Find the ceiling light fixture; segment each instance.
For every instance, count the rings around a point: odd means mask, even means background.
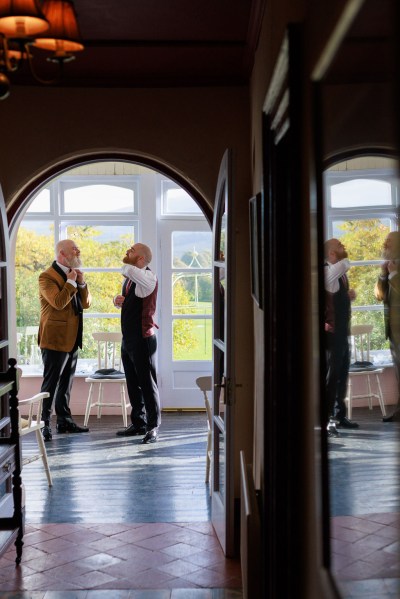
[[[62,69],[64,63],[74,59],[74,52],[83,51],[84,47],[81,43],[78,24],[74,7],[72,0],[45,0],[41,3],[37,0],[0,0],[0,100],[6,98],[9,94],[10,83],[7,74],[15,71],[26,61],[34,78],[42,84],[51,84],[59,80]],[[32,46],[51,53],[47,60],[59,64],[59,75],[53,80],[44,80],[36,74],[33,63]]]

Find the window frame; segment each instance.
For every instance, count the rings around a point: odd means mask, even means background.
[[[334,229],[333,224],[337,221],[349,221],[382,219],[389,220],[389,231],[397,230],[400,189],[400,183],[395,170],[390,168],[342,170],[332,170],[328,168],[324,173],[323,181],[325,212],[325,240],[334,237]],[[352,207],[332,207],[331,200],[331,189],[333,185],[351,181],[357,179],[366,179],[382,181],[391,185],[391,203],[386,205],[371,205]],[[382,311],[382,305],[367,304],[369,305],[352,305],[352,312],[371,312]],[[380,266],[382,259],[372,259],[370,260],[350,260],[351,266]]]

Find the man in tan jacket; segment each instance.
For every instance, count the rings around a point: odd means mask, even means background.
[[[79,347],[82,347],[82,335],[83,325],[82,310],[90,307],[91,297],[81,270],[80,252],[74,241],[66,239],[58,242],[56,249],[56,258],[51,267],[39,275],[40,319],[38,341],[41,351],[44,367],[44,371],[41,392],[49,392],[51,396],[43,401],[42,419],[44,422],[43,437],[46,442],[52,440],[51,419],[53,400],[57,419],[57,432],[62,433],[75,433],[88,432],[89,428],[78,426],[73,420],[69,406],[71,389],[76,368]]]
[[[390,343],[390,348],[394,367],[398,383],[398,398],[396,407],[392,414],[382,418],[384,422],[400,421],[400,232],[392,231],[386,238],[383,245],[383,254],[384,261],[381,267],[381,271],[375,287],[375,296],[379,301],[383,301],[384,305],[385,334]]]

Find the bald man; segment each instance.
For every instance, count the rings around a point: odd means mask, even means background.
[[[345,399],[347,392],[348,377],[350,362],[350,351],[348,337],[350,333],[351,301],[355,299],[355,291],[349,288],[347,274],[350,264],[345,246],[337,239],[333,238],[325,242],[324,246],[325,258],[324,270],[326,299],[325,312],[325,331],[327,370],[327,376],[326,383],[327,387],[329,420],[327,430],[330,437],[339,436],[337,428],[355,429],[359,427],[357,423],[348,419],[346,415]]]
[[[384,422],[400,421],[400,232],[396,231],[388,234],[384,242],[382,254],[384,261],[381,266],[381,271],[375,287],[375,297],[384,304],[384,311],[385,333],[387,339],[389,339],[391,353],[398,385],[398,397],[396,406],[392,414],[383,418]]]
[[[128,249],[123,259],[122,273],[125,278],[122,289],[122,294],[114,297],[114,305],[121,308],[121,319],[122,341],[121,353],[131,407],[131,425],[124,429],[117,431],[117,435],[126,437],[130,436],[143,435],[142,444],[157,442],[158,432],[161,421],[161,413],[156,371],[156,362],[157,340],[155,333],[156,325],[153,318],[155,313],[158,287],[157,277],[148,266],[152,259],[151,249],[146,245],[141,243],[137,243]]]

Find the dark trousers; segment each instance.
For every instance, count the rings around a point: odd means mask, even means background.
[[[350,362],[350,352],[347,334],[339,334],[326,333],[326,346],[327,374],[326,383],[327,387],[328,413],[329,417],[333,417],[340,420],[346,416],[346,405],[344,400],[346,396],[347,392],[348,375]]]
[[[398,388],[398,397],[397,404],[395,408],[396,412],[400,410],[400,342],[397,343],[390,339],[390,347],[392,358],[394,368],[396,376]]]
[[[125,373],[128,393],[131,406],[131,421],[134,426],[138,428],[145,428],[149,430],[159,426],[161,422],[161,415],[160,402],[157,381],[155,362],[157,347],[157,340],[155,335],[145,338],[138,338],[133,341],[126,342],[123,339],[121,350],[121,355]]]
[[[52,413],[53,400],[58,423],[60,424],[72,419],[71,411],[69,407],[71,390],[77,363],[78,353],[78,349],[68,352],[63,352],[47,349],[41,350],[44,367],[43,381],[41,388],[41,392],[50,392],[50,397],[43,400],[42,421],[49,421]]]

